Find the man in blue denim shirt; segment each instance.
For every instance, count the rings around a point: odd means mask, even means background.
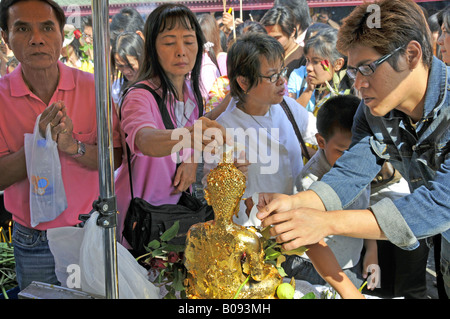
[[[387,239],[399,247],[408,250],[417,248],[419,239],[442,233],[441,266],[448,296],[450,296],[450,276],[449,271],[450,249],[450,129],[450,68],[433,56],[429,29],[420,7],[410,0],[384,0],[373,4],[365,4],[357,7],[345,21],[339,32],[338,49],[348,55],[348,73],[355,81],[355,87],[361,94],[363,101],[355,116],[352,145],[327,174],[307,191],[290,196],[275,194],[260,194],[260,206],[266,205],[259,213],[263,226],[274,225],[270,233],[288,249],[313,243],[329,235],[341,235],[374,239]],[[385,198],[366,210],[345,210],[379,171],[385,160],[389,160],[409,183],[411,194],[395,200]]]

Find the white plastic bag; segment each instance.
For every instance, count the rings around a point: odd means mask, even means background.
[[[94,212],[88,220],[83,228],[64,227],[60,228],[50,229],[47,232],[50,248],[55,259],[56,274],[62,286],[67,286],[67,281],[72,282],[67,273],[69,266],[78,265],[80,273],[80,287],[82,291],[95,295],[105,296],[105,279],[104,244],[103,228],[97,225],[98,212]],[[160,298],[160,289],[151,283],[148,279],[146,269],[140,265],[126,248],[117,242],[117,262],[119,297],[121,299],[156,299]]]
[[[61,286],[73,289],[81,289],[81,274],[79,270],[80,249],[84,236],[84,228],[74,227],[58,227],[58,228],[47,229],[47,235],[49,246],[55,260],[55,271],[57,278],[61,285]]]
[[[61,166],[58,152],[57,143],[52,139],[51,134],[50,123],[46,129],[46,138],[42,137],[39,131],[39,120],[41,115],[39,115],[36,121],[33,134],[25,134],[24,141],[24,146],[28,178],[30,183],[30,208],[31,226],[34,227],[40,223],[54,220],[57,217],[67,208],[67,201],[61,171]]]

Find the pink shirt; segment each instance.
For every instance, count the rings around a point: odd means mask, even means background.
[[[131,152],[131,158],[133,186],[134,196],[142,198],[154,205],[171,204],[176,204],[182,194],[170,195],[175,189],[173,185],[176,169],[176,164],[170,155],[163,157],[152,157],[143,155],[135,145],[135,138],[138,131],[145,127],[149,127],[157,129],[165,129],[157,104],[152,94],[144,89],[133,89],[127,95],[123,102],[121,112],[121,126],[124,132],[127,136],[126,140]],[[129,178],[128,173],[128,162],[124,159],[123,164],[117,172],[115,186],[117,201],[117,205],[119,213],[117,231],[120,240],[122,231],[123,223],[131,199]],[[188,81],[186,80],[184,90],[184,100],[185,104],[189,101],[196,102]],[[193,125],[199,116],[197,105],[195,102],[195,108],[184,127]],[[171,117],[175,128],[177,126],[173,117]],[[169,109],[169,114],[173,114],[168,105],[165,106]],[[189,152],[185,152],[184,156],[189,156]],[[148,86],[150,82],[144,81]]]
[[[217,61],[219,66],[219,71],[220,69],[221,76],[226,76],[227,74],[227,53],[225,52],[220,52],[217,57]]]
[[[200,74],[201,83],[200,90],[201,88],[201,93],[205,100],[208,99],[208,94],[216,79],[221,75],[219,70],[218,68],[211,59],[206,51],[203,55],[201,70],[201,76]]]
[[[15,153],[24,146],[24,133],[33,133],[36,117],[43,112],[47,105],[28,89],[21,75],[21,66],[19,65],[13,72],[0,79],[0,157]],[[73,123],[73,134],[74,138],[86,144],[96,144],[97,136],[95,92],[95,84],[93,75],[66,66],[59,61],[60,81],[48,105],[60,100],[64,101],[67,109],[67,113]],[[68,207],[62,214],[52,221],[38,224],[35,228],[39,230],[65,226],[71,226],[79,223],[78,215],[89,213],[92,209],[92,203],[99,197],[99,178],[98,171],[89,169],[81,165],[67,154],[59,152],[61,167]],[[29,198],[29,182],[27,178],[8,187],[4,192],[5,208],[12,213],[14,221],[31,228],[30,221]],[[114,125],[114,147],[121,147],[121,141],[117,115],[113,111]]]

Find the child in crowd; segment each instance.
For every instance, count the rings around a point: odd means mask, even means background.
[[[115,73],[115,79],[112,86],[112,98],[117,107],[119,107],[124,90],[137,78],[139,67],[142,63],[144,58],[144,39],[136,32],[125,31],[115,36],[114,46],[111,49],[112,66]]]
[[[305,71],[307,72],[301,76],[306,76],[306,85],[301,79],[295,79],[296,74],[289,78],[288,87],[291,98],[292,97],[309,111],[316,115],[322,104],[329,98],[336,95],[353,93],[352,84],[346,73],[346,57],[339,52],[336,47],[337,39],[337,29],[326,27],[319,30],[305,42],[304,52],[306,60]]]
[[[299,191],[307,190],[313,182],[321,179],[324,174],[328,172],[338,159],[350,146],[352,139],[351,129],[354,115],[360,103],[360,99],[353,95],[338,95],[326,101],[317,114],[317,132],[316,137],[319,149],[302,170],[299,177],[301,181],[295,184],[301,185]],[[341,267],[357,288],[363,284],[368,268],[375,269],[378,262],[376,241],[342,236],[329,236],[324,239],[335,255]],[[305,280],[313,284],[327,284],[317,272],[306,254],[301,256],[289,256],[283,266],[288,275],[293,276],[297,279]],[[369,186],[347,209],[362,209],[369,207],[370,190]],[[367,283],[370,290],[376,287],[376,280]],[[365,249],[364,261],[359,258],[364,245]],[[376,279],[375,274],[372,278]]]
[[[308,73],[306,69],[306,65],[303,65],[298,68],[293,70],[290,75],[288,81],[288,93],[291,98],[298,99],[300,96],[308,87],[307,79]],[[310,38],[314,36],[320,31],[324,29],[328,29],[333,27],[326,24],[320,23],[314,23],[309,27],[305,33],[304,38],[305,44]],[[304,106],[308,111],[313,112],[315,108],[315,97],[312,96],[310,100]]]

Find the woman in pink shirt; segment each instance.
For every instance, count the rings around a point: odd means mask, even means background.
[[[186,6],[174,4],[163,4],[154,10],[147,19],[144,30],[145,40],[145,60],[140,68],[137,79],[125,95],[120,110],[121,124],[131,155],[131,170],[134,196],[142,198],[154,205],[177,204],[182,192],[187,190],[196,179],[196,171],[199,158],[195,158],[194,145],[199,145],[195,149],[202,150],[207,145],[222,145],[225,131],[219,124],[204,117],[199,118],[203,113],[203,100],[201,95],[199,82],[204,40],[200,27],[194,14]],[[116,188],[118,211],[118,238],[127,246],[126,240],[122,236],[123,225],[131,198],[127,161],[123,161],[124,164],[116,174]],[[202,133],[209,128],[217,128],[223,133],[209,138]],[[137,84],[143,84],[152,88],[160,101],[159,105],[153,94],[146,89],[133,87]],[[166,128],[162,114],[166,115],[166,122],[172,123],[173,129]]]

